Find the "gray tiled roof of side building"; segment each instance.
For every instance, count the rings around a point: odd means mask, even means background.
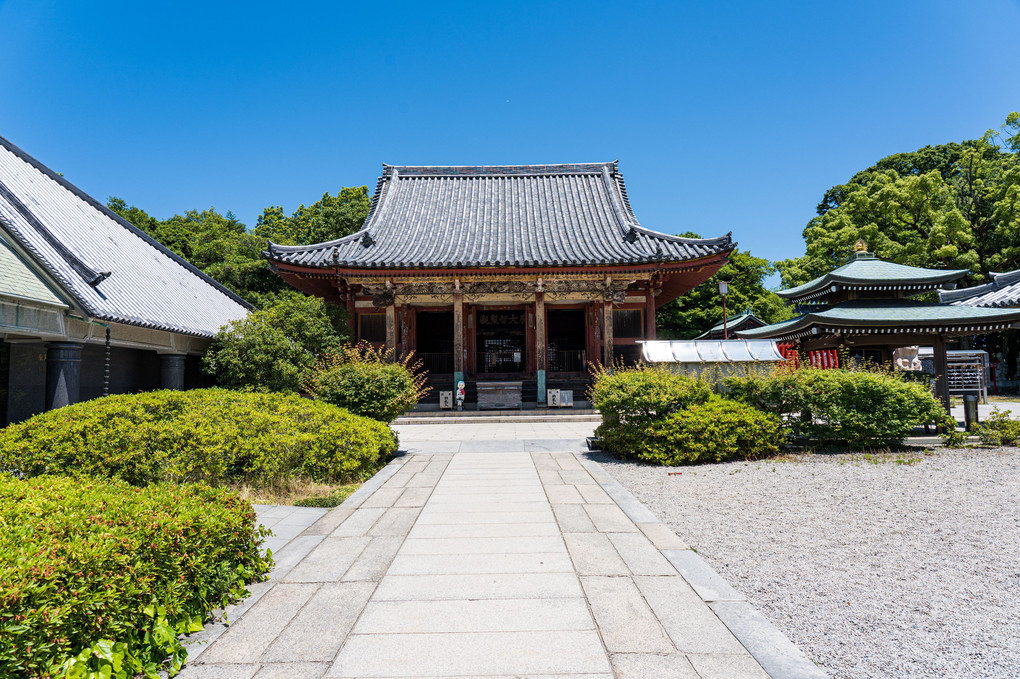
[[[0,136],[0,227],[58,282],[83,311],[93,318],[209,338],[222,326],[246,315],[250,307],[243,300],[5,139]]]
[[[580,164],[509,166],[386,166],[378,182],[371,213],[360,231],[344,238],[308,246],[284,246],[272,244],[266,255],[270,260],[309,267],[398,268],[518,267],[608,265],[691,260],[726,252],[736,247],[729,235],[706,239],[685,238],[658,233],[641,227],[632,210],[616,162]]]
[[[982,285],[966,288],[939,292],[941,301],[950,304],[960,306],[993,307],[1020,307],[1020,269],[1003,273],[991,273],[992,281]]]

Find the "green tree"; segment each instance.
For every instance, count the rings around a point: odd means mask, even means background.
[[[371,204],[367,186],[357,187],[344,187],[334,196],[327,192],[315,203],[309,206],[302,205],[288,218],[281,206],[267,207],[259,217],[253,233],[275,243],[287,245],[320,243],[336,239],[353,233],[360,229],[369,213]]]
[[[1010,113],[1001,132],[989,131],[979,139],[926,147],[913,152],[893,154],[854,176],[846,183],[827,190],[814,217],[804,230],[806,255],[777,263],[785,286],[796,286],[846,263],[853,252],[853,243],[862,238],[879,257],[904,264],[934,268],[963,268],[972,271],[971,284],[985,281],[989,272],[1020,268],[1020,113]]]
[[[107,207],[135,226],[153,236],[158,225],[158,221],[143,210],[133,206],[128,206],[126,202],[120,198],[111,196],[108,200]]]
[[[656,319],[657,330],[661,338],[691,339],[723,320],[722,301],[718,291],[718,280],[730,281],[727,299],[727,313],[731,317],[749,310],[767,323],[776,323],[794,316],[793,310],[775,293],[765,288],[765,280],[777,270],[767,259],[755,257],[747,252],[736,250],[726,265],[710,279],[690,292],[666,304],[657,310]]]
[[[215,377],[220,385],[229,388],[271,392],[295,392],[299,391],[309,371],[321,355],[337,347],[345,338],[337,332],[326,303],[319,298],[295,294],[279,301],[263,310],[255,311],[220,330],[203,360],[204,370]]]

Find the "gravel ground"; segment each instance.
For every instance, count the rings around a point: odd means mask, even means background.
[[[974,677],[1017,678],[1020,669],[1020,449],[919,451],[878,457],[819,454],[800,456],[781,461],[730,463],[672,469],[683,474],[670,476],[667,468],[596,456],[598,461],[723,575],[832,677],[851,679],[899,677]]]

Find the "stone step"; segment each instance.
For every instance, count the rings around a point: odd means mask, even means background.
[[[589,409],[533,410],[447,411],[414,411],[406,413],[394,420],[392,424],[400,425],[415,424],[445,424],[514,422],[523,423],[578,422],[601,422],[601,417],[596,411]]]

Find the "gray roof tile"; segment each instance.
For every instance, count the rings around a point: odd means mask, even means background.
[[[0,136],[0,227],[47,271],[85,312],[98,319],[210,338],[227,322],[244,317],[250,307],[240,298],[24,152]]]
[[[949,291],[939,291],[941,301],[954,305],[982,307],[1015,307],[1020,306],[1020,269],[1011,272],[999,273],[991,273],[992,281],[983,285]]]
[[[277,262],[320,268],[339,266],[355,268],[420,268],[572,266],[684,261],[726,252],[735,247],[729,235],[710,239],[681,238],[643,229],[632,212],[621,175],[614,163],[512,166],[384,166],[373,201],[373,207],[362,229],[353,235],[325,243],[303,246],[271,245],[266,257]]]

